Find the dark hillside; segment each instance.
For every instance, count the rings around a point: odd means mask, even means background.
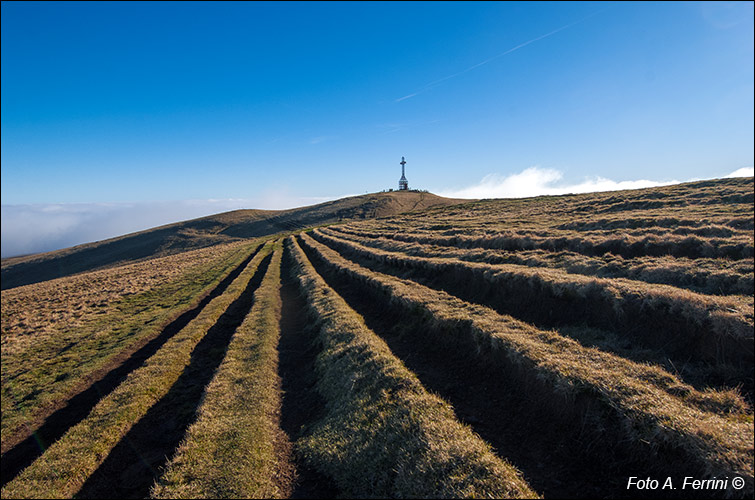
[[[410,191],[366,194],[299,208],[283,210],[238,210],[167,225],[106,240],[41,254],[3,259],[1,274],[1,288],[6,289],[106,267],[158,256],[165,256],[185,251],[243,239],[262,236],[345,220],[355,220],[395,215],[411,211],[456,204],[468,201],[444,198],[428,193]]]

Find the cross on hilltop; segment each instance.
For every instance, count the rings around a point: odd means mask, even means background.
[[[406,162],[403,156],[402,155],[402,159],[400,163],[402,167],[402,173],[401,177],[399,181],[399,190],[408,190],[408,182],[405,176],[405,166]]]

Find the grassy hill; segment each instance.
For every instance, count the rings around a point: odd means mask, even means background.
[[[440,197],[430,193],[410,191],[366,194],[305,207],[283,210],[237,210],[163,226],[97,242],[79,245],[56,251],[2,260],[1,287],[6,289],[111,266],[153,257],[171,255],[193,249],[284,232],[340,221],[390,216],[412,211],[435,207],[452,205],[467,201]]]
[[[236,211],[172,225],[89,246],[94,258],[114,257],[119,240],[127,260],[152,247],[166,255],[5,290],[1,292],[2,402],[0,477],[2,498],[450,498],[753,498],[754,259],[752,178],[704,181],[649,189],[516,199],[481,200],[422,210],[439,199],[423,193],[389,193],[361,196],[289,211]],[[676,490],[642,490],[631,478],[669,478]],[[681,486],[693,479],[711,486],[697,493]],[[57,255],[86,255],[79,246]],[[343,223],[296,229],[339,219]]]

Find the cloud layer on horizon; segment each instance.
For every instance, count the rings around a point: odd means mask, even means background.
[[[35,204],[31,205],[1,205],[0,210],[1,216],[0,253],[3,258],[20,255],[45,252],[110,238],[171,223],[243,208],[279,209],[305,206],[348,196],[320,197],[298,197],[283,188],[269,191],[254,199],[227,199],[187,200],[172,202]],[[642,188],[673,184],[681,181],[654,181],[648,180],[618,181],[597,177],[574,183],[564,181],[564,174],[557,170],[538,167],[530,167],[518,173],[509,175],[489,174],[475,185],[436,192],[442,196],[460,198],[519,198],[535,196]],[[739,169],[723,177],[738,177],[753,176],[755,171],[752,167]]]
[[[476,199],[491,198],[521,198],[545,195],[577,194],[582,193],[646,188],[669,185],[692,181],[700,179],[656,181],[644,179],[640,180],[616,181],[602,177],[587,178],[579,182],[565,182],[563,173],[558,170],[534,166],[517,173],[508,175],[492,174],[487,175],[477,184],[457,189],[450,189],[439,191],[438,195],[447,197]],[[739,169],[723,177],[735,177],[753,176],[755,170],[752,166]]]
[[[238,209],[278,209],[291,208],[325,202],[339,197],[296,197],[284,189],[266,192],[257,199],[226,199],[186,200],[170,202],[106,203],[84,203],[5,205],[0,206],[0,253],[3,258],[21,255],[51,251],[119,236],[168,224]]]

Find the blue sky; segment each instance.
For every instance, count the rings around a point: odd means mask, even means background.
[[[735,171],[753,175],[753,3],[472,2],[134,3],[2,2],[2,183],[3,227],[17,225],[23,207],[98,210],[105,206],[205,206],[194,211],[156,211],[133,222],[131,230],[233,208],[283,208],[396,187],[401,156],[405,156],[410,187],[456,196],[504,196],[626,187],[725,176]],[[3,231],[4,257],[6,242],[19,237]],[[126,230],[110,225],[110,237]]]

